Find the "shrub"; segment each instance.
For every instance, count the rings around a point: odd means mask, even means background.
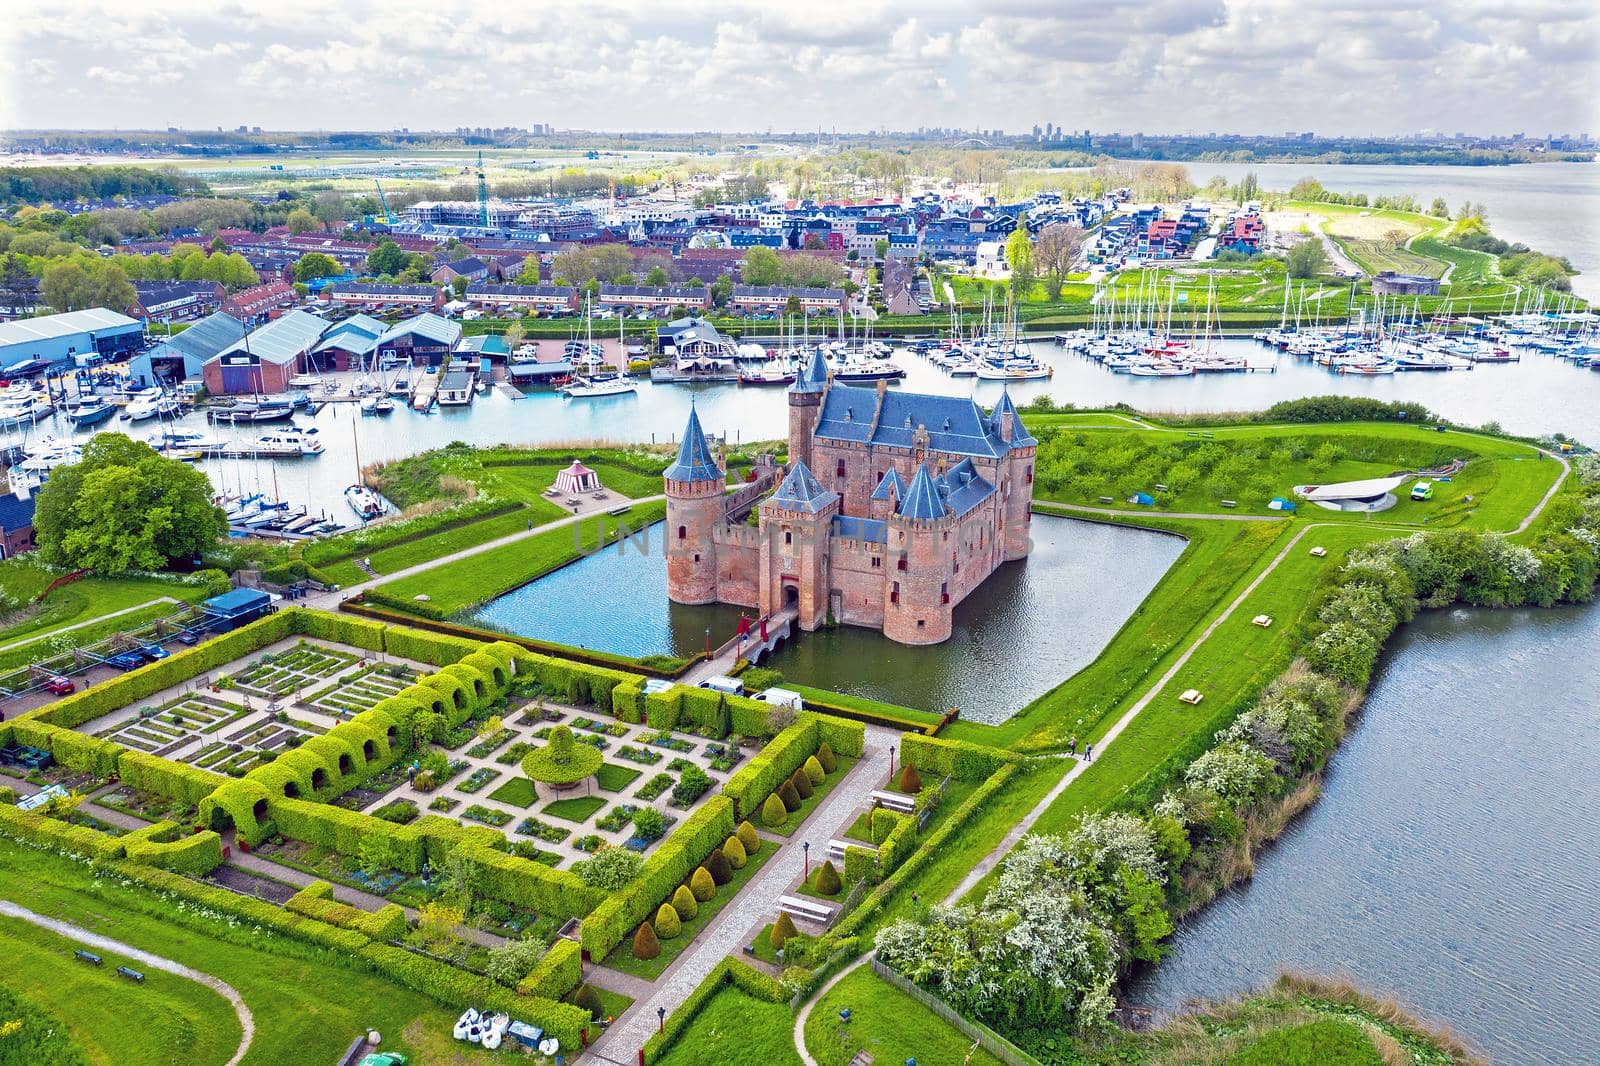
[[[742,869],[747,861],[747,854],[739,837],[735,834],[729,837],[722,847],[720,853],[724,860],[733,870]]]
[[[585,983],[578,988],[573,997],[573,1004],[588,1011],[591,1020],[601,1020],[604,1016],[604,1007],[598,994],[589,984]]]
[[[638,836],[647,841],[659,839],[665,831],[665,822],[664,817],[660,811],[653,807],[643,807],[634,814],[634,829]]]
[[[806,760],[802,767],[803,772],[805,776],[813,786],[819,786],[825,781],[826,773],[819,759],[814,755]]]
[[[544,944],[538,938],[508,940],[490,950],[485,969],[486,975],[501,984],[511,987],[517,987],[532,974],[545,954]]]
[[[783,825],[787,819],[788,810],[778,795],[774,794],[768,796],[762,807],[761,816],[764,823],[770,828],[776,828]]]
[[[706,867],[700,866],[691,877],[689,884],[690,890],[697,902],[707,902],[716,895],[716,882]]]
[[[637,876],[643,861],[638,854],[630,849],[617,847],[607,847],[582,864],[576,871],[586,884],[593,888],[609,891],[618,890],[633,881]]]
[[[654,920],[654,930],[657,937],[661,940],[669,940],[677,937],[681,931],[681,924],[678,914],[670,903],[662,903],[656,913]]]
[[[837,768],[837,760],[832,748],[827,741],[823,741],[814,756],[825,773],[833,773]]]
[[[915,794],[921,791],[922,783],[919,775],[915,767],[907,762],[902,768],[897,780],[897,786],[900,791],[909,794]]]
[[[632,943],[631,950],[633,957],[640,960],[650,960],[659,956],[660,950],[660,945],[655,932],[649,922],[641,924],[634,936]]]
[[[711,787],[712,782],[708,775],[699,767],[692,764],[683,771],[679,780],[672,790],[673,801],[680,806],[690,806]]]
[[[574,941],[560,937],[516,985],[519,994],[554,1000],[560,1000],[581,981],[582,948]],[[491,966],[494,959],[491,951]]]
[[[576,743],[569,727],[564,725],[555,727],[546,746],[534,750],[523,758],[522,771],[533,780],[556,785],[573,784],[595,774],[603,763],[603,754],[591,745]]]
[[[830,896],[836,895],[842,888],[840,876],[832,861],[828,859],[818,870],[816,877],[815,890],[823,895]]]
[[[721,886],[728,884],[732,877],[732,867],[729,861],[720,849],[711,853],[703,868],[709,872],[716,886]]]
[[[785,942],[796,935],[797,931],[790,916],[787,912],[782,912],[776,922],[772,925],[769,935],[769,942],[774,950],[781,950]]]
[[[676,911],[681,921],[691,921],[698,915],[698,905],[695,895],[687,885],[680,885],[673,894],[671,901],[672,908]]]
[[[788,780],[788,784],[792,786],[802,801],[811,798],[814,794],[815,789],[807,774],[801,769],[797,769]]]
[[[791,813],[798,811],[802,804],[801,798],[792,781],[786,780],[777,791],[776,795],[786,812]]]
[[[758,832],[749,821],[745,820],[739,826],[736,833],[737,838],[742,845],[747,856],[755,854],[759,852],[762,844]]]
[[[926,770],[935,777],[948,777],[963,781],[979,781],[987,779],[1002,766],[1017,761],[1020,757],[1005,750],[968,742],[949,740],[908,732],[902,739],[901,751],[904,762]]]

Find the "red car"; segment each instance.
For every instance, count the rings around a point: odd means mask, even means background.
[[[43,687],[47,692],[57,695],[64,695],[72,693],[76,690],[75,683],[68,678],[56,675],[45,681]]]

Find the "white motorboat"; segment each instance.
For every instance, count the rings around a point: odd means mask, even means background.
[[[627,375],[606,375],[608,376],[575,377],[572,382],[559,390],[564,397],[576,399],[598,398],[636,392],[637,388],[632,378]]]
[[[51,414],[55,409],[47,399],[30,395],[19,400],[9,400],[0,406],[0,426],[12,427],[33,423]]]
[[[51,436],[44,436],[38,440],[22,447],[24,457],[17,465],[20,470],[36,474],[49,472],[56,467],[80,461],[82,457],[82,450],[80,446],[69,441],[63,441]]]
[[[384,507],[380,497],[365,485],[353,484],[344,489],[345,501],[364,523],[381,516],[384,512]]]
[[[321,383],[320,375],[308,373],[296,374],[289,379],[287,384],[291,388],[299,388],[308,389],[316,386]]]
[[[1128,373],[1135,376],[1150,377],[1172,377],[1193,376],[1196,369],[1191,365],[1177,363],[1165,360],[1157,360],[1149,362],[1135,362],[1128,369]]]
[[[325,450],[316,429],[303,430],[296,428],[289,428],[275,432],[266,434],[257,439],[252,449],[261,454],[286,455],[319,455]]]
[[[987,362],[978,365],[975,374],[981,380],[999,380],[1004,381],[1035,380],[1049,378],[1052,374],[1052,368],[1031,359],[1017,359],[998,364]]]
[[[149,393],[135,396],[131,399],[123,410],[122,417],[127,420],[135,422],[147,420],[162,413],[162,396],[158,393]]]

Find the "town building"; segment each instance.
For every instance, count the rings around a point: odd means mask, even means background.
[[[0,323],[0,370],[15,374],[20,366],[38,364],[38,370],[81,368],[116,358],[141,348],[145,339],[144,323],[121,313],[102,307]]]
[[[33,523],[36,501],[31,495],[18,495],[13,492],[0,496],[0,559],[5,559],[17,554],[33,550],[35,546]]]
[[[371,368],[374,362],[374,353],[380,338],[390,329],[387,323],[359,312],[330,326],[310,351],[310,369],[319,372]]]
[[[1406,295],[1437,295],[1440,291],[1440,279],[1427,276],[1397,273],[1392,271],[1383,271],[1372,277],[1371,284],[1373,294]]]
[[[735,309],[747,312],[781,312],[786,308],[791,297],[797,300],[802,311],[809,314],[822,313],[836,314],[844,307],[845,290],[836,288],[795,288],[779,286],[755,286],[735,285],[730,303]]]
[[[468,257],[461,260],[443,264],[435,268],[431,276],[434,281],[443,284],[449,283],[458,277],[465,277],[469,282],[486,281],[490,274],[490,267],[477,257]]]
[[[202,366],[202,376],[206,389],[213,395],[271,394],[287,391],[289,379],[308,369],[310,352],[329,325],[324,320],[306,312],[294,310],[250,332],[221,350]]]
[[[520,313],[543,310],[576,311],[579,305],[577,289],[573,286],[505,284],[498,285],[474,284],[468,286],[464,296],[467,302],[475,307],[486,310],[516,311]]]
[[[368,310],[391,309],[442,309],[445,301],[443,290],[434,285],[426,284],[341,282],[327,287],[325,298],[336,304]]]
[[[970,399],[849,386],[831,381],[820,353],[789,390],[789,468],[777,490],[757,504],[757,527],[743,520],[751,504],[740,494],[727,496],[725,468],[717,462],[693,409],[675,461],[666,472],[668,597],[681,604],[734,603],[770,616],[791,610],[807,632],[832,622],[878,629],[904,644],[934,644],[952,636],[954,609],[1001,564],[1028,556],[1035,442],[1006,392],[987,415]]]
[[[423,313],[398,323],[379,336],[374,346],[381,364],[410,360],[417,367],[437,367],[449,365],[452,352],[462,337],[462,329],[459,323],[431,313]]]
[[[149,281],[137,280],[132,282],[136,300],[126,309],[130,317],[168,322],[191,321],[218,310],[227,295],[221,283],[206,281]]]
[[[272,316],[274,312],[291,307],[296,299],[292,285],[285,281],[274,281],[240,291],[226,300],[222,309],[235,318],[246,322]]]
[[[623,309],[641,309],[650,310],[680,307],[708,310],[712,302],[709,288],[704,286],[644,286],[620,285],[607,282],[601,284],[597,301],[603,307]]]

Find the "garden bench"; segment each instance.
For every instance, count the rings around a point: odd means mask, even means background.
[[[75,957],[80,960],[96,966],[102,965],[103,961],[102,957],[86,950],[78,948],[75,952]]]
[[[779,909],[794,917],[822,924],[826,924],[833,914],[835,908],[804,898],[785,895],[778,898]]]
[[[878,850],[874,845],[852,840],[833,839],[828,842],[827,849],[827,858],[839,862],[844,862],[846,848],[851,847],[856,847],[871,851]]]
[[[126,966],[118,966],[117,973],[138,983],[142,983],[146,976],[141,972],[132,969]]]
[[[913,813],[915,809],[915,798],[910,795],[879,790],[875,790],[870,793],[870,799],[888,809],[907,814]]]
[[[1309,554],[1315,557],[1321,558],[1326,556],[1327,552],[1325,548],[1320,546],[1316,546],[1311,549]]]
[[[1098,498],[1100,503],[1105,504],[1111,504],[1115,502],[1112,497],[1103,495]]]
[[[1237,502],[1234,500],[1224,499],[1220,501],[1222,507],[1231,509],[1237,507]]]
[[[1259,614],[1252,619],[1252,624],[1263,628],[1267,628],[1271,626],[1273,622],[1273,618],[1269,615],[1265,614]]]

